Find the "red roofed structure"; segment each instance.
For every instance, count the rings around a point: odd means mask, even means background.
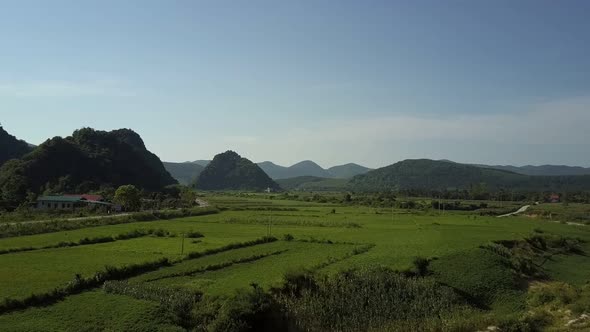
[[[98,201],[96,202],[104,201],[104,197],[100,195],[84,194],[66,194],[62,196],[70,197],[74,197],[85,200],[90,201]]]

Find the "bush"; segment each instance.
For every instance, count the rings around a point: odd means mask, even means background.
[[[428,268],[430,263],[430,260],[426,258],[422,257],[417,257],[413,260],[414,270],[417,276],[425,276],[429,274]]]
[[[283,236],[283,240],[286,241],[290,241],[294,240],[294,236],[290,234],[284,234]]]
[[[185,237],[188,238],[201,238],[205,236],[201,233],[196,231],[190,231],[186,233],[185,232]]]
[[[202,293],[185,289],[175,289],[147,283],[142,283],[132,284],[126,281],[106,281],[103,285],[103,290],[107,293],[124,295],[133,297],[139,299],[155,301],[159,302],[162,310],[168,315],[174,323],[188,329],[196,325],[192,316],[192,311],[195,304],[202,298]]]

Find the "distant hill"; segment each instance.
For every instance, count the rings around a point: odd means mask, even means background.
[[[323,178],[349,178],[355,175],[366,173],[370,169],[356,164],[351,163],[339,166],[335,166],[328,169],[323,168],[314,162],[309,160],[307,160],[295,164],[289,167],[280,166],[268,161],[257,163],[272,179],[284,179],[305,176],[313,176]]]
[[[264,162],[257,163],[257,164],[267,175],[273,179],[280,179],[293,177],[295,176],[291,176],[290,172],[288,167],[277,165],[272,162],[268,161],[264,161]]]
[[[286,190],[303,191],[339,191],[346,190],[348,183],[348,179],[325,178],[310,176],[300,176],[302,177],[297,177],[285,179],[280,179],[276,181],[282,188]]]
[[[488,190],[508,189],[526,191],[570,190],[590,190],[590,176],[529,176],[504,170],[493,169],[445,161],[437,161],[425,159],[405,160],[386,167],[380,168],[352,178],[349,184],[351,189],[362,191],[382,191],[412,189],[446,190],[453,189],[468,189],[475,185],[484,184]]]
[[[200,165],[204,167],[205,167],[212,161],[210,160],[196,160],[192,162],[192,163]]]
[[[353,163],[348,163],[348,164],[337,166],[332,167],[327,170],[331,177],[336,178],[343,178],[341,179],[349,178],[353,178],[351,177],[361,174],[365,174],[372,169]]]
[[[324,177],[330,177],[329,172],[314,162],[310,160],[306,160],[295,164],[289,167],[289,171],[296,174],[300,174],[309,176]]]
[[[24,200],[28,192],[40,194],[46,191],[57,193],[81,193],[107,186],[115,187],[126,184],[132,184],[147,190],[159,190],[166,186],[177,182],[165,169],[159,158],[147,150],[141,137],[130,129],[121,129],[108,132],[95,130],[90,128],[83,128],[74,132],[71,136],[65,138],[57,137],[48,140],[20,159],[7,161],[0,169],[0,190],[4,200],[19,201]]]
[[[15,136],[11,135],[0,125],[0,166],[10,159],[19,158],[26,154],[30,152],[34,147],[22,140],[17,139]]]
[[[508,165],[504,166],[498,165],[479,165],[479,164],[475,166],[494,169],[504,170],[526,175],[537,176],[558,176],[581,175],[590,175],[590,168],[579,167],[577,166],[555,165],[548,165],[534,166],[530,165],[518,167],[519,166],[512,166]]]
[[[199,164],[190,162],[179,163],[169,162],[163,162],[163,165],[173,178],[175,178],[180,184],[184,185],[188,185],[194,183],[197,179],[199,175],[205,167]]]
[[[261,191],[270,188],[274,190],[279,190],[280,186],[267,175],[259,166],[247,159],[232,151],[226,151],[226,152],[216,155],[200,174],[196,182],[196,188],[204,190],[246,190]]]

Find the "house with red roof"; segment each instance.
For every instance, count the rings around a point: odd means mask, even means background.
[[[93,207],[98,208],[105,208],[110,210],[112,204],[105,201],[101,195],[81,194],[65,194],[63,195],[52,195],[42,196],[37,199],[36,208],[41,209],[66,209],[73,210],[77,208]]]

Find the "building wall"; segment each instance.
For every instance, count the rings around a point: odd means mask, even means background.
[[[37,208],[40,209],[73,209],[75,203],[71,202],[66,202],[46,201],[38,201],[37,204]]]

